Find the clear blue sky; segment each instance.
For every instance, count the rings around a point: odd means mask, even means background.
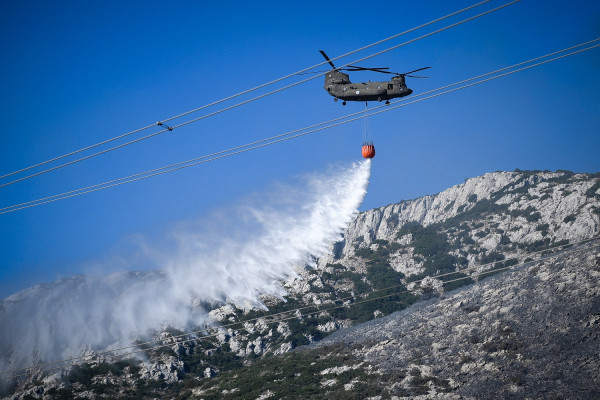
[[[0,98],[1,144],[0,173],[10,172],[184,112],[323,61],[319,49],[334,57],[475,3],[475,1],[368,2],[362,1],[327,2],[235,1],[231,2],[79,1],[44,2],[25,0],[0,4],[3,19],[0,34],[2,92]],[[377,150],[364,210],[434,193],[488,171],[523,169],[566,169],[582,172],[600,172],[600,79],[600,49],[594,50],[468,89],[372,117],[369,122]],[[332,163],[359,159],[363,123],[357,122],[292,141],[128,185],[0,216],[0,299],[31,285],[83,272],[89,265],[125,251],[127,239],[137,234],[157,238],[179,221],[208,216],[210,212],[277,181],[286,182],[296,175],[325,168]],[[341,116],[364,108],[360,102],[343,107],[323,91],[321,77],[284,92],[126,148],[0,190],[0,207],[27,201],[178,162]],[[403,72],[429,65],[428,78],[407,81],[415,94],[600,37],[600,2],[524,0],[508,8],[361,63]],[[444,22],[362,53],[366,55],[448,24]],[[352,73],[354,81],[378,80],[384,76],[372,73]],[[481,11],[504,3],[494,0]]]

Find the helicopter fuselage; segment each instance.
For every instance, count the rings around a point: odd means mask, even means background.
[[[324,89],[333,97],[346,101],[379,101],[402,97],[410,95],[413,91],[409,88],[406,85],[404,76],[400,75],[395,76],[389,81],[383,81],[360,83],[352,83],[349,78],[349,75],[334,69],[328,72],[325,76],[325,80]]]

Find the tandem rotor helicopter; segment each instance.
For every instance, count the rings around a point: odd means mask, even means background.
[[[413,91],[405,84],[405,77],[426,78],[409,74],[431,68],[432,67],[425,67],[404,73],[398,73],[387,71],[390,68],[369,68],[350,65],[343,68],[337,68],[323,50],[319,50],[323,56],[331,66],[332,70],[325,75],[325,81],[324,88],[330,95],[334,97],[334,101],[343,100],[342,105],[346,105],[346,101],[379,101],[386,100],[386,104],[390,104],[389,99],[404,97],[410,95]],[[349,75],[340,71],[371,71],[396,75],[389,81],[385,81],[361,83],[352,83],[349,78]]]

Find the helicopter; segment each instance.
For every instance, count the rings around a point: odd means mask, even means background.
[[[336,102],[340,99],[345,107],[347,101],[379,101],[386,100],[385,104],[388,105],[390,99],[404,97],[409,95],[414,91],[408,87],[405,82],[405,77],[426,78],[409,74],[427,69],[432,67],[425,67],[405,73],[398,73],[387,71],[390,68],[369,68],[350,65],[343,68],[337,68],[323,50],[319,50],[323,56],[331,66],[332,70],[325,75],[325,80],[324,89],[332,96]],[[385,81],[361,83],[352,83],[349,78],[348,74],[340,71],[371,71],[396,75],[389,81]]]

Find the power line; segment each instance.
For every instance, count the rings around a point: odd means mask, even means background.
[[[501,75],[426,97],[406,103],[390,107],[382,105],[373,109],[371,113],[299,134],[292,136],[288,135],[338,120],[348,118],[349,116],[342,117],[305,128],[300,129],[259,141],[214,153],[186,161],[103,183],[28,202],[6,207],[0,209],[0,214],[2,214],[56,201],[116,186],[182,169],[238,154],[277,143],[306,135],[373,115],[388,111],[455,91],[504,76],[584,51],[600,46],[596,45],[533,65]],[[508,67],[472,78],[415,96],[415,97],[434,92],[465,82],[495,73],[512,67]],[[365,114],[365,110],[351,115]],[[373,110],[388,107],[381,111],[374,112]],[[514,65],[522,65],[530,60]],[[547,56],[534,58],[536,60]],[[561,53],[560,51],[549,54]],[[600,40],[596,39],[590,42]],[[577,47],[581,45],[571,47]]]
[[[164,119],[155,124],[149,125],[115,137],[100,142],[42,162],[0,176],[1,179],[59,160],[114,141],[156,126],[164,126],[164,122],[168,122],[210,107],[268,86],[303,73],[310,70],[324,65],[328,63],[326,60],[320,63],[255,87],[194,109],[188,111],[175,116]],[[433,20],[426,23],[389,37],[354,50],[331,59],[333,61],[337,60],[367,49],[404,35],[464,12],[489,2],[492,0],[485,0],[481,2]],[[164,130],[124,144],[119,146],[115,146],[102,152],[98,152],[90,156],[81,158],[72,162],[62,164],[62,165],[0,185],[2,187],[52,171],[105,153],[149,138],[163,133],[168,131],[172,131],[175,127],[171,127]],[[232,108],[227,108],[218,112],[226,111]],[[297,83],[297,84],[305,82],[307,80]],[[370,57],[359,60],[361,61]],[[236,106],[246,103],[242,103]]]
[[[129,132],[107,140],[88,146],[54,158],[48,160],[43,162],[38,163],[34,165],[11,172],[4,175],[0,176],[0,180],[1,179],[41,166],[73,155],[90,149],[122,138],[142,131],[150,128],[156,126],[156,124],[152,124]]]
[[[563,55],[559,56],[540,62],[508,72],[482,80],[462,86],[429,96],[413,101],[395,106],[389,107],[390,110],[418,102],[436,97],[456,91],[482,83],[510,75],[514,73],[522,71],[554,61],[560,59],[590,50],[594,48],[600,47],[600,43],[592,46],[582,49]],[[388,110],[373,112],[367,115],[361,118],[377,114]],[[592,41],[593,42],[600,40],[600,38]],[[520,63],[517,65],[521,65],[524,63]],[[448,85],[453,87],[454,85]]]
[[[600,43],[511,71],[441,92],[441,90],[488,76],[519,66],[586,45],[600,40],[600,38],[590,41],[520,63],[448,85],[412,97],[412,102],[404,99],[394,102],[400,104],[388,106],[384,105],[373,108],[368,112],[362,111],[349,115],[288,132],[275,136],[232,148],[152,170],[90,186],[39,199],[0,208],[0,215],[85,194],[168,173],[228,157],[300,137],[354,121],[443,95],[531,68],[553,61],[596,48]]]
[[[261,99],[276,93],[278,93],[326,74],[328,72],[323,72],[308,78],[304,79],[294,83],[238,103],[221,109],[169,128],[110,148],[42,171],[2,184],[0,184],[0,188],[6,186],[29,179],[77,163],[141,141],[175,129],[216,115]],[[354,64],[385,53],[433,35],[496,11],[513,4],[522,0],[515,0],[511,2],[447,26],[405,42],[351,62],[340,67],[341,68]],[[192,111],[182,114],[178,117],[200,110],[209,106],[204,106]],[[333,58],[333,60],[346,56],[344,55]],[[300,71],[302,72],[317,66]],[[434,21],[423,25],[424,26],[428,25]],[[322,65],[328,62],[324,62],[318,65]],[[419,28],[414,28],[408,32]],[[219,101],[212,104],[221,103]],[[370,45],[364,48],[373,46]],[[351,54],[357,51],[346,54]],[[297,75],[298,73],[289,76]],[[278,81],[285,78],[280,78]],[[440,19],[449,17],[447,16]],[[454,15],[455,13],[448,15]],[[259,87],[267,86],[265,85]]]
[[[338,68],[343,68],[363,61],[396,49],[406,45],[444,31],[483,16],[496,11],[521,1],[522,0],[515,0],[495,8],[460,21],[418,37],[367,56],[345,64]],[[219,113],[248,103],[270,95],[279,92],[324,75],[328,73],[327,71],[302,80],[281,88],[256,97],[212,113],[199,117],[173,127],[176,128],[196,122],[207,117],[215,115]]]
[[[538,254],[543,255],[537,259],[510,266],[480,271],[478,276],[519,268],[528,264],[535,263],[548,259],[588,250],[589,247],[572,248],[576,246],[581,246],[596,241],[600,238],[596,237],[585,239],[575,243],[556,246],[517,256],[517,258],[523,258]],[[77,361],[105,355],[152,344],[160,343],[163,339],[154,340],[114,349],[52,362],[1,372],[0,376],[29,369],[42,369],[37,371],[6,377],[0,377],[0,380],[7,380],[57,369],[66,369],[74,365],[46,367],[67,362]],[[309,305],[294,309],[250,319],[218,326],[218,329],[229,328],[236,325],[242,325],[249,322],[254,322],[271,317],[284,317],[264,322],[268,324],[299,318],[296,313],[302,310],[318,307],[318,305]],[[342,308],[378,300],[406,293],[411,293],[409,289],[374,298],[369,298],[319,310],[302,315],[306,317]],[[219,333],[215,333],[173,343],[155,346],[151,348],[147,348],[121,354],[115,354],[107,356],[114,359],[129,356],[141,352],[156,350],[161,348],[170,347],[174,344],[181,344],[193,341],[215,337]],[[430,276],[409,283],[421,283],[428,278],[439,278],[495,265],[497,261],[483,264],[448,273]],[[404,284],[400,284],[358,295],[367,296],[406,286]],[[191,332],[173,336],[168,339],[176,339],[204,333],[207,329]],[[441,282],[445,284],[473,278],[469,275]],[[333,300],[339,302],[356,300],[356,296]],[[557,252],[549,254],[542,254],[556,249]],[[288,317],[287,314],[295,314]]]

